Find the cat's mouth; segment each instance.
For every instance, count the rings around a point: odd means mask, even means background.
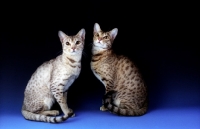
[[[71,49],[71,53],[74,53],[78,50],[75,49]]]
[[[100,43],[93,43],[93,46],[97,48],[103,49],[107,49],[108,48]]]
[[[94,45],[92,46],[98,47],[102,47],[102,44],[100,42],[96,42],[92,44]]]
[[[97,41],[93,43],[96,45],[101,46],[103,45],[101,41]]]

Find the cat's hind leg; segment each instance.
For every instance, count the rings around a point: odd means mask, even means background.
[[[40,114],[48,116],[55,116],[59,115],[59,111],[57,110],[50,110],[54,102],[55,102],[53,98],[51,97],[45,97],[43,104],[44,104],[42,109],[40,113]]]
[[[59,115],[59,111],[57,110],[50,110],[51,106],[47,105],[44,103],[43,107],[41,109],[43,110],[40,110],[39,114],[49,116],[55,116]]]
[[[57,110],[51,110],[47,111],[43,111],[39,114],[50,116],[55,116],[59,115],[59,111]]]

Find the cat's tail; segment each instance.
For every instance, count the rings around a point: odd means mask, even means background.
[[[139,109],[130,109],[120,108],[115,105],[112,103],[106,103],[105,102],[104,107],[108,109],[108,111],[110,111],[112,113],[122,116],[140,116],[144,115],[147,111],[147,107],[143,107]]]
[[[21,109],[23,110],[21,111],[23,116],[24,116],[25,119],[35,121],[45,122],[54,123],[59,123],[64,121],[68,119],[70,116],[54,116],[56,117],[52,116],[48,116],[40,114],[33,113],[29,111]]]
[[[145,102],[143,106],[141,106],[143,107],[139,109],[125,108],[121,108],[117,106],[113,103],[113,95],[117,93],[112,91],[110,92],[104,96],[104,107],[109,111],[114,114],[116,114],[122,116],[140,116],[144,115],[147,111],[147,102]],[[122,105],[125,107],[129,107],[129,105]]]

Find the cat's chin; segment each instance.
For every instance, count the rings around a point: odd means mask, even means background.
[[[81,55],[77,52],[73,52],[69,53],[69,55],[74,56]]]
[[[93,48],[97,50],[107,50],[107,48],[103,46],[99,45],[93,44]]]
[[[67,52],[66,55],[75,56],[81,55],[80,52]]]
[[[109,50],[107,48],[99,47],[93,47],[93,50],[96,51],[104,51]]]

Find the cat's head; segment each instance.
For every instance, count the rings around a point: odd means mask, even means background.
[[[70,36],[66,35],[64,32],[60,31],[59,30],[58,35],[62,44],[63,52],[69,55],[83,54],[82,53],[84,47],[85,35],[85,29],[81,29],[76,35]]]
[[[118,30],[119,29],[115,28],[110,31],[105,32],[101,30],[100,25],[97,23],[95,23],[94,26],[93,39],[93,43],[94,47],[97,47],[99,49],[110,49],[112,46],[112,44],[116,36],[117,36]]]

